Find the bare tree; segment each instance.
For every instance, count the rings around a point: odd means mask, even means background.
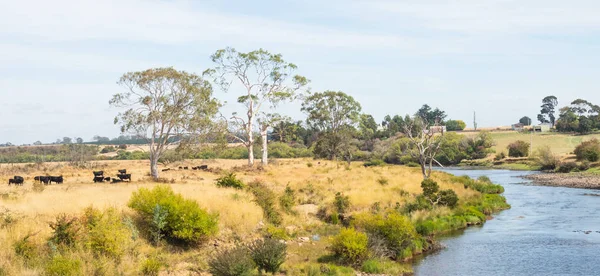
[[[119,113],[115,119],[115,124],[121,124],[121,132],[132,132],[147,139],[150,145],[150,171],[154,179],[158,179],[158,160],[167,149],[169,144],[180,142],[184,137],[195,136],[208,130],[220,105],[216,99],[212,97],[212,86],[197,75],[169,68],[157,68],[144,71],[125,73],[117,83],[127,88],[127,92],[115,94],[110,101],[111,106],[128,108],[123,112]]]
[[[441,165],[435,158],[435,157],[439,151],[444,139],[444,128],[439,125],[438,121],[435,121],[432,126],[425,119],[415,115],[412,119],[407,117],[404,127],[404,133],[410,140],[412,145],[417,151],[411,151],[411,155],[415,158],[418,159],[424,179],[430,178],[432,167],[434,162],[441,166]]]
[[[254,141],[254,126],[256,118],[265,104],[272,108],[278,103],[285,100],[292,100],[296,98],[296,92],[307,85],[309,81],[303,76],[291,74],[298,68],[295,64],[284,61],[281,54],[273,54],[261,49],[245,53],[239,52],[230,47],[216,51],[210,58],[215,63],[216,67],[205,71],[204,75],[212,76],[213,80],[226,92],[234,80],[239,82],[246,91],[238,98],[238,102],[244,104],[246,109],[245,119],[235,113],[232,115],[233,126],[237,126],[238,130],[244,133],[245,137],[231,136],[245,145],[248,150],[248,165],[253,167],[254,161],[253,145]]]

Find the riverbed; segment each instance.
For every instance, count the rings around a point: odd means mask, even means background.
[[[582,189],[531,185],[531,181],[518,177],[532,172],[497,170],[472,170],[448,169],[447,172],[457,175],[467,175],[474,178],[484,175],[488,176],[492,181],[505,187],[504,195],[512,208],[497,214],[483,226],[468,228],[459,234],[440,239],[445,249],[429,255],[416,262],[414,266],[415,275],[594,275],[600,275],[600,195],[600,191]]]

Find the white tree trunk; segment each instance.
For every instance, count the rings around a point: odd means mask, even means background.
[[[153,179],[157,180],[159,178],[158,165],[158,157],[156,153],[153,153],[150,158],[151,176],[152,174]]]
[[[248,151],[248,166],[250,166],[250,167],[254,165],[254,151],[253,153],[254,137],[252,131],[253,119],[254,119],[252,115],[251,116],[249,112],[248,120],[247,133],[248,137],[247,146],[246,144]]]
[[[263,166],[267,166],[268,164],[268,152],[267,129],[265,128],[264,127],[261,131],[262,143],[262,156],[261,163]]]

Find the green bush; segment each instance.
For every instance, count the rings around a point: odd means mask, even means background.
[[[350,206],[350,201],[348,196],[344,196],[342,193],[338,192],[335,194],[334,205],[338,213],[343,214],[345,213]]]
[[[358,264],[367,257],[368,253],[368,238],[366,234],[361,232],[356,231],[354,228],[343,228],[338,235],[333,238],[331,245],[331,250],[340,261],[347,264]]]
[[[71,217],[65,214],[59,214],[56,218],[55,222],[48,223],[53,230],[52,236],[50,237],[50,241],[57,245],[62,245],[71,246],[75,244],[78,238],[79,226],[78,222],[76,217]]]
[[[445,124],[448,131],[461,131],[466,127],[466,123],[464,121],[460,120],[447,120]]]
[[[274,274],[278,272],[281,266],[285,261],[286,257],[287,245],[274,239],[266,238],[264,239],[255,241],[254,243],[250,244],[248,248],[253,261],[258,266],[259,272],[262,271],[268,272]]]
[[[503,152],[499,152],[501,153],[496,154],[494,158],[495,161],[499,161],[506,158],[506,154]]]
[[[535,159],[537,164],[540,165],[541,169],[544,170],[553,170],[557,168],[560,162],[560,160],[557,156],[553,154],[550,147],[548,146],[545,146],[538,148],[534,154]]]
[[[458,200],[459,200],[457,195],[453,190],[449,189],[447,190],[443,190],[439,192],[439,200],[438,204],[446,206],[453,208],[457,206],[458,204]]]
[[[95,254],[101,254],[119,259],[125,252],[131,240],[131,234],[128,227],[123,222],[122,216],[118,210],[114,208],[109,208],[102,212],[89,207],[84,216],[86,216],[87,226],[87,245]]]
[[[256,265],[253,261],[247,248],[240,246],[235,247],[235,248],[219,252],[214,258],[209,261],[209,269],[210,273],[216,276],[248,276],[253,275]]]
[[[275,225],[280,225],[283,219],[281,214],[276,208],[276,202],[277,198],[274,192],[268,188],[265,184],[259,181],[255,181],[247,185],[255,197],[255,202],[263,209],[263,213],[266,220],[271,223]]]
[[[241,180],[237,179],[234,173],[229,173],[221,177],[216,180],[216,185],[219,187],[232,187],[238,189],[242,189],[244,188],[244,184]]]
[[[274,158],[293,158],[312,157],[313,155],[311,150],[305,146],[300,144],[295,144],[292,146],[286,143],[278,142],[269,142],[268,147],[269,157]]]
[[[367,161],[363,163],[363,166],[366,167],[377,166],[381,166],[385,165],[385,162],[383,160],[377,159],[373,159],[368,161]]]
[[[383,177],[379,177],[377,180],[377,181],[380,185],[384,186],[388,184],[389,184],[389,180],[387,178]]]
[[[152,257],[147,259],[142,263],[142,267],[141,269],[142,275],[154,276],[159,275],[160,270],[162,266],[163,265],[161,261],[154,257]]]
[[[575,170],[578,170],[578,166],[577,163],[573,162],[564,162],[560,164],[560,166],[557,171],[561,173],[569,173]]]
[[[524,141],[518,140],[508,145],[508,155],[511,157],[527,157],[529,154],[529,150],[530,144]]]
[[[439,190],[439,185],[434,180],[430,179],[424,179],[421,183],[421,187],[423,192],[423,196],[424,196],[428,199],[433,202],[435,202],[437,198],[437,194]]]
[[[410,269],[402,267],[399,263],[388,260],[373,259],[369,259],[363,263],[362,267],[362,271],[369,274],[388,275],[408,275],[412,274]]]
[[[208,214],[204,209],[200,208],[197,202],[189,199],[185,199],[179,194],[175,194],[169,186],[157,186],[150,190],[145,188],[141,188],[133,194],[127,206],[135,210],[149,225],[154,218],[154,209],[158,204],[167,213],[166,220],[167,222],[164,228],[165,237],[188,244],[196,244],[217,233],[218,229],[218,214]]]
[[[50,262],[46,265],[45,270],[45,275],[54,276],[63,276],[78,275],[82,275],[82,265],[80,261],[67,258],[59,255],[55,255]]]
[[[29,239],[35,234],[28,234],[23,238],[17,241],[13,246],[13,247],[15,254],[21,257],[26,260],[31,260],[35,257],[37,256],[37,252],[36,245]]]
[[[293,207],[295,206],[296,202],[296,198],[295,191],[288,186],[287,185],[283,195],[280,197],[279,202],[281,207],[285,212],[289,214],[293,214],[294,212]]]
[[[473,189],[481,193],[488,194],[500,194],[504,192],[504,187],[500,185],[491,183],[491,181],[487,177],[480,180],[474,180],[467,176],[454,176],[450,178],[452,182],[463,184],[465,188]]]
[[[412,250],[417,249],[415,247],[416,243],[420,238],[415,228],[408,217],[402,215],[397,212],[392,211],[385,215],[360,214],[356,216],[354,223],[356,226],[366,230],[369,234],[381,237],[385,240],[387,248],[394,253],[396,258],[405,258],[412,254]]]
[[[577,160],[581,161],[586,160],[590,162],[595,162],[599,160],[600,160],[600,142],[599,140],[594,138],[594,139],[587,141],[582,142],[581,144],[576,147],[574,152],[577,158]]]
[[[431,203],[426,197],[421,194],[417,196],[415,202],[409,203],[408,203],[404,206],[404,210],[406,213],[410,213],[415,211],[424,210],[429,210],[433,207]]]

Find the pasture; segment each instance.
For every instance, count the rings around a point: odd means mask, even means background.
[[[296,192],[294,214],[283,213],[283,222],[278,231],[284,231],[289,240],[288,260],[284,266],[289,272],[303,265],[316,262],[317,258],[323,255],[328,240],[325,236],[335,233],[340,227],[324,223],[316,217],[319,207],[332,206],[336,193],[340,192],[350,198],[350,214],[368,211],[377,201],[379,206],[388,207],[411,200],[421,191],[420,183],[422,179],[419,169],[400,166],[364,167],[360,161],[347,166],[343,163],[305,159],[277,160],[266,169],[248,169],[244,167],[246,160],[192,160],[174,163],[168,166],[172,170],[161,172],[161,184],[151,180],[148,161],[100,161],[91,163],[89,168],[83,169],[70,167],[63,163],[0,165],[0,179],[6,183],[0,186],[0,213],[2,220],[0,231],[0,244],[7,249],[0,252],[0,268],[10,275],[37,275],[43,271],[41,265],[31,265],[24,261],[10,248],[19,240],[33,232],[32,240],[41,248],[53,231],[48,225],[61,213],[78,215],[88,206],[104,209],[114,207],[128,216],[136,216],[127,206],[132,193],[141,187],[168,185],[177,193],[181,193],[185,198],[196,200],[203,209],[219,214],[219,234],[199,248],[184,251],[168,246],[155,248],[145,239],[138,240],[135,250],[128,253],[116,267],[113,263],[110,271],[127,275],[139,273],[141,264],[152,255],[159,255],[164,265],[161,273],[165,275],[201,275],[207,266],[207,261],[216,250],[237,242],[248,242],[271,230],[264,219],[262,209],[256,203],[253,194],[245,190],[217,187],[214,181],[228,171],[235,172],[240,179],[247,183],[258,179],[262,181],[279,197],[288,186]],[[131,183],[93,183],[93,171],[103,170],[106,176],[115,176],[121,168],[132,174]],[[447,174],[433,173],[441,189],[453,189],[463,199],[477,195],[475,191],[464,188],[462,184],[451,183]],[[64,184],[45,185],[43,191],[34,191],[33,176],[46,174],[64,175]],[[96,265],[93,255],[73,254],[72,258],[82,261],[86,273],[93,273]],[[7,186],[7,181],[15,175],[22,175],[25,180],[24,186]],[[180,166],[191,166],[208,165],[210,171],[194,170],[179,170]],[[324,235],[320,241],[298,242],[299,237],[311,237],[315,235]],[[448,208],[439,208],[434,211],[442,214],[450,212]],[[426,214],[420,211],[415,213],[411,219],[416,219]]]

